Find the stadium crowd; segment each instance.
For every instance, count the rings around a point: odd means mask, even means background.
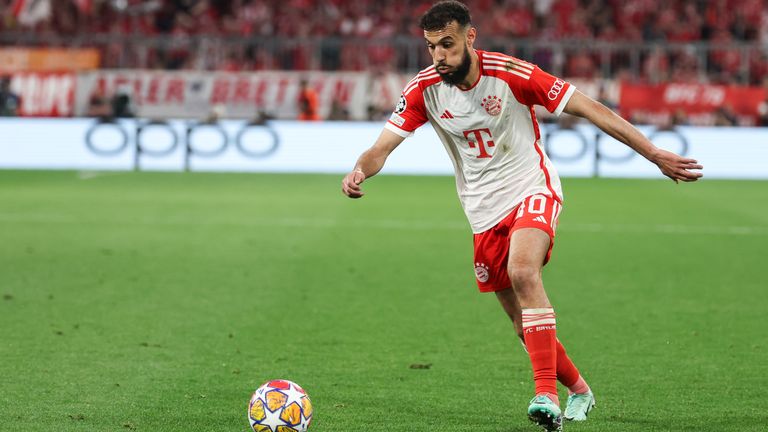
[[[89,35],[104,35],[152,37],[209,35],[236,42],[212,48],[213,54],[181,45],[162,44],[150,53],[126,58],[124,42],[101,45],[105,67],[137,67],[167,69],[189,68],[232,70],[287,69],[364,70],[368,68],[403,69],[402,55],[390,41],[403,35],[421,38],[415,19],[433,3],[429,0],[395,0],[384,2],[368,0],[50,0],[0,0],[0,34],[33,34],[57,45]],[[482,39],[515,41],[521,38],[552,42],[573,41],[646,43],[661,42],[706,42],[723,45],[739,42],[752,43],[746,64],[740,50],[713,48],[707,52],[706,73],[713,82],[744,81],[745,72],[755,84],[768,73],[768,3],[760,0],[467,0],[468,5],[477,12],[473,18]],[[695,75],[700,76],[701,60],[690,49],[644,51],[634,75],[657,80],[684,80]],[[600,51],[595,49],[577,49],[569,52],[559,72],[566,76],[591,78],[600,74]],[[287,44],[287,48],[278,43],[289,39],[312,42],[332,40],[330,44],[321,46],[320,63],[311,60],[318,57],[317,46],[310,43]],[[494,43],[486,48],[516,51],[514,43]],[[610,62],[628,64],[628,60],[618,53]],[[546,65],[554,60],[545,57],[531,59]],[[37,10],[22,10],[33,2]],[[109,64],[119,58],[120,64]]]
[[[402,34],[420,35],[414,22],[433,2],[428,0],[395,0],[384,2],[369,0],[148,0],[50,0],[50,13],[41,13],[38,19],[25,21],[18,10],[26,0],[0,0],[0,8],[3,12],[0,30],[22,29],[66,35],[111,32],[148,35],[179,34],[216,34],[248,37],[257,36],[317,37],[332,36],[364,38],[392,36]],[[467,5],[477,12],[472,19],[484,33],[495,36],[614,40],[691,42],[698,41],[761,40],[768,43],[768,4],[759,0],[466,0]]]

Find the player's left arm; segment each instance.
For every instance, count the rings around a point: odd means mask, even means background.
[[[567,113],[587,119],[609,135],[628,146],[658,166],[662,173],[676,182],[680,181],[691,182],[701,178],[703,173],[691,171],[703,169],[702,165],[698,164],[697,160],[683,157],[671,152],[658,148],[630,123],[602,104],[576,90],[567,103],[563,111]]]

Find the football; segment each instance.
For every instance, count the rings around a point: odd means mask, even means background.
[[[256,432],[307,432],[312,419],[313,409],[308,395],[300,386],[293,382],[279,379],[269,381],[259,387],[251,397],[248,409],[248,418],[252,429]]]

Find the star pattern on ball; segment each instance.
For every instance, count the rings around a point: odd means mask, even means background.
[[[285,403],[286,408],[289,405],[294,402],[301,408],[302,404],[301,399],[306,396],[303,392],[299,391],[295,385],[292,382],[287,390],[280,391],[288,397]]]
[[[270,391],[275,390],[275,388],[264,385],[257,390],[255,394],[257,397],[259,399],[266,403],[266,393]]]
[[[277,432],[277,428],[280,426],[288,426],[288,424],[280,418],[281,411],[283,410],[279,409],[274,412],[270,411],[269,409],[265,409],[265,419],[260,422],[261,425],[268,426],[272,432]]]

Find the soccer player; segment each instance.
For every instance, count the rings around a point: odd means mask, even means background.
[[[407,84],[392,115],[374,145],[360,156],[354,168],[342,181],[342,191],[351,198],[363,197],[361,183],[379,172],[391,152],[418,127],[429,120],[454,164],[458,195],[474,234],[474,266],[480,292],[494,292],[523,342],[532,364],[535,392],[527,412],[530,419],[548,431],[562,430],[562,418],[578,421],[585,420],[595,401],[592,392],[556,336],[556,316],[542,283],[541,272],[550,257],[563,198],[559,176],[543,150],[533,105],[541,105],[558,116],[563,112],[585,118],[656,165],[663,174],[675,181],[694,181],[701,177],[697,161],[657,148],[633,126],[603,105],[584,95],[569,83],[549,74],[532,64],[504,54],[473,49],[478,30],[472,27],[468,7],[457,1],[443,1],[433,5],[422,17],[420,23],[433,64],[420,72]],[[570,390],[565,410],[561,413],[556,384],[558,380]]]

